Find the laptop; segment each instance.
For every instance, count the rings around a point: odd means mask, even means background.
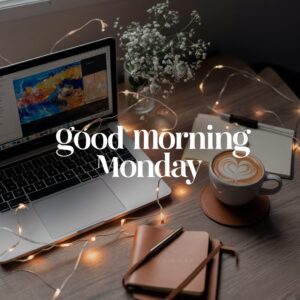
[[[156,187],[159,178],[133,178],[113,177],[111,173],[106,174],[98,163],[97,155],[103,154],[108,161],[116,156],[122,161],[129,160],[134,161],[150,160],[143,151],[134,149],[133,142],[124,131],[124,148],[116,150],[108,148],[98,151],[93,148],[83,151],[77,151],[70,157],[60,157],[56,154],[57,146],[55,135],[58,129],[74,127],[78,129],[99,117],[108,117],[117,115],[117,91],[115,41],[111,38],[97,41],[5,67],[0,70],[0,227],[7,227],[18,233],[17,217],[14,210],[21,203],[27,203],[28,209],[20,210],[18,215],[23,229],[22,233],[28,240],[22,240],[15,250],[0,257],[0,263],[5,263],[34,252],[50,244],[63,241],[127,214],[156,201]],[[15,244],[18,238],[10,232],[0,231],[0,253]],[[108,135],[117,131],[118,122],[114,120],[101,125],[100,131]],[[160,187],[160,198],[166,198],[171,192],[169,186],[162,181]],[[27,241],[32,240],[38,243]]]

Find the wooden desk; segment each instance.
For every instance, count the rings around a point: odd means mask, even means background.
[[[300,299],[300,232],[299,227],[300,205],[299,198],[300,192],[299,153],[295,163],[295,180],[284,180],[283,190],[272,197],[270,215],[256,226],[240,229],[226,227],[216,224],[205,216],[199,207],[199,193],[208,182],[207,169],[202,167],[195,184],[191,187],[182,189],[183,180],[166,180],[173,188],[172,201],[167,204],[166,211],[168,218],[167,226],[176,227],[180,225],[189,230],[207,230],[210,235],[236,247],[240,254],[240,268],[236,270],[234,260],[224,254],[221,271],[219,291],[219,299],[263,300],[268,299]],[[91,244],[78,270],[63,292],[61,299],[131,299],[121,286],[121,279],[127,267],[130,254],[131,239],[123,239],[110,243],[112,237],[106,237]],[[34,260],[25,264],[11,264],[0,269],[0,299],[15,300],[51,299],[52,291],[29,274],[11,272],[21,268],[37,271],[55,286],[59,286],[74,266],[80,245],[64,249],[55,250],[40,256]],[[209,112],[206,107],[207,101],[213,103],[216,99],[216,91],[222,86],[225,75],[224,71],[216,72],[207,85],[208,93],[205,97],[201,96],[198,87],[201,78],[212,64],[226,63],[247,68],[241,61],[229,58],[216,58],[206,61],[197,80],[178,87],[175,95],[168,100],[168,104],[178,113],[179,121],[177,131],[186,131],[191,130],[194,117],[200,112]],[[284,122],[291,128],[295,125],[297,114],[291,111],[291,106],[267,88],[255,83],[235,78],[225,96],[226,109],[234,112],[263,107],[279,112]],[[261,74],[264,78],[275,84],[279,89],[292,97],[297,98],[272,69],[266,69]],[[155,205],[134,214],[133,216],[146,216],[156,211]],[[162,157],[163,151],[149,151],[148,155],[155,161]],[[119,225],[119,221],[101,228],[103,230],[115,230]],[[172,151],[172,159],[180,159],[182,151]],[[131,126],[132,121],[125,117],[120,120],[124,125]],[[120,107],[124,107],[126,100],[120,97]],[[274,120],[270,116],[269,121]]]

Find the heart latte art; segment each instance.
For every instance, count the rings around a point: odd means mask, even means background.
[[[217,177],[223,181],[229,182],[240,185],[245,185],[257,182],[262,178],[263,174],[263,169],[259,162],[257,162],[254,158],[250,157],[240,158],[235,158],[231,152],[224,152],[219,155],[214,159],[213,164],[213,170]]]

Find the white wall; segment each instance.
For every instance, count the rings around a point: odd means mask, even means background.
[[[181,11],[184,20],[191,9],[198,9],[202,15],[203,23],[201,35],[212,42],[211,50],[230,53],[240,57],[250,63],[266,62],[276,64],[300,72],[300,62],[299,55],[300,51],[299,28],[299,1],[250,0],[171,0],[172,5]],[[118,15],[125,23],[131,20],[145,20],[145,9],[158,1],[152,0],[97,0],[95,4],[24,18],[11,18],[5,21],[2,12],[0,16],[0,52],[15,62],[35,56],[47,53],[54,41],[70,30],[81,25],[91,18],[100,17],[112,26],[112,22]],[[111,28],[104,35],[100,32],[95,23],[77,35],[70,38],[60,46],[67,47],[86,42],[112,34]]]

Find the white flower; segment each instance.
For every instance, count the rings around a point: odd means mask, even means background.
[[[170,28],[179,23],[179,13],[169,8],[169,1],[165,1],[156,4],[147,10],[151,21],[143,25],[137,22],[132,22],[123,29],[119,24],[119,18],[117,18],[114,27],[118,28],[122,33],[118,34],[120,41],[120,46],[124,51],[124,57],[121,58],[125,61],[133,79],[144,84],[143,90],[150,93],[156,93],[160,91],[166,96],[172,93],[174,89],[174,83],[180,81],[187,81],[193,79],[196,71],[201,65],[201,63],[206,57],[206,50],[209,44],[200,39],[195,39],[195,28],[201,25],[201,19],[198,11],[192,11],[189,26],[184,26],[185,30],[178,32],[175,36],[169,37],[166,34]]]

